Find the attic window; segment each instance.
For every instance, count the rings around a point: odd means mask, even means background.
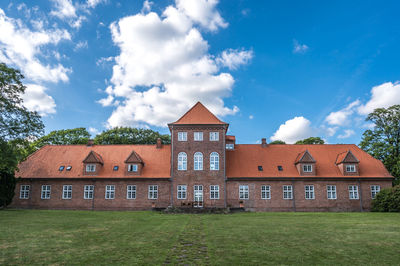
[[[283,171],[283,167],[279,165],[277,166],[278,170],[279,171]]]
[[[258,166],[258,171],[263,171],[263,167],[262,166]]]
[[[356,166],[353,164],[349,165],[346,165],[346,172],[355,173],[356,171]]]
[[[114,166],[113,169],[113,171],[118,171],[119,167],[120,166]]]
[[[67,166],[66,171],[70,171],[72,168],[72,166]]]
[[[129,165],[128,166],[128,172],[137,172],[138,170],[138,165],[136,164],[131,164]]]
[[[64,170],[64,166],[60,166],[59,169],[59,171],[63,171]]]

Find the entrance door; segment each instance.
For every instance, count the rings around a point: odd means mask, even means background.
[[[201,185],[195,185],[194,188],[194,202],[193,206],[199,208],[203,207],[203,186]]]

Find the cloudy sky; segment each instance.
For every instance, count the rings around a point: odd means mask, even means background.
[[[25,76],[26,94],[22,96],[28,109],[37,111],[42,115],[47,131],[85,126],[93,134],[117,126],[147,127],[167,133],[166,123],[174,121],[199,100],[222,119],[230,124],[229,134],[236,135],[238,143],[256,143],[264,136],[270,141],[280,139],[289,143],[312,136],[320,136],[330,143],[359,143],[362,133],[373,125],[365,121],[365,116],[376,108],[400,104],[400,4],[396,1],[332,1],[328,4],[323,1],[180,0],[156,1],[66,0],[33,1],[0,1],[0,61],[21,70]]]

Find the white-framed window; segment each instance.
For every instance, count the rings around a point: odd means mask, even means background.
[[[349,191],[349,198],[352,199],[359,199],[358,188],[358,186],[354,185],[352,185],[348,187]]]
[[[196,152],[194,155],[194,170],[203,170],[203,154],[200,152]]]
[[[106,185],[105,195],[105,199],[115,199],[115,185]]]
[[[283,199],[293,199],[293,190],[292,185],[284,185],[283,188]]]
[[[187,132],[178,132],[178,141],[187,141]]]
[[[305,199],[315,199],[314,186],[315,185],[306,185],[305,188]]]
[[[233,143],[230,143],[226,144],[226,149],[229,150],[233,150],[234,148],[234,144]]]
[[[29,199],[30,185],[20,185],[20,199]]]
[[[212,141],[219,141],[219,132],[210,132],[209,135],[209,140]]]
[[[249,186],[247,185],[240,185],[239,188],[239,199],[249,199]]]
[[[136,185],[127,185],[127,199],[136,199]]]
[[[158,185],[149,185],[148,188],[148,199],[157,199],[158,197]]]
[[[136,164],[129,164],[128,167],[128,172],[137,172],[138,170],[138,165]]]
[[[96,165],[94,164],[87,164],[86,167],[86,172],[95,172],[96,170]]]
[[[187,170],[187,156],[185,152],[180,152],[178,155],[178,170]]]
[[[346,165],[346,172],[353,173],[357,172],[356,171],[356,166],[353,164],[349,165]]]
[[[194,132],[194,141],[203,141],[203,132]]]
[[[219,185],[210,185],[210,199],[219,199]]]
[[[63,185],[63,188],[62,199],[72,199],[72,185]]]
[[[219,170],[219,154],[216,152],[212,152],[210,155],[210,170]]]
[[[84,199],[93,199],[94,191],[94,185],[84,185]]]
[[[303,167],[303,172],[307,172],[308,173],[312,172],[312,165],[310,164],[304,164]]]
[[[187,185],[178,185],[177,188],[177,199],[186,199],[187,197]]]
[[[268,185],[262,185],[261,188],[261,199],[271,199],[271,187]]]
[[[50,199],[51,195],[51,185],[42,185],[41,190],[41,199]]]
[[[336,186],[337,185],[327,185],[327,198],[330,199],[337,199]]]
[[[380,186],[378,185],[372,185],[371,188],[371,198],[374,199],[375,199],[376,195],[376,194],[380,192]]]

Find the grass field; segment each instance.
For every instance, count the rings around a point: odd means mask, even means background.
[[[50,211],[34,210],[2,210],[0,214],[0,265],[19,264],[29,265],[34,264],[138,264],[142,265],[155,264],[219,265],[300,264],[314,265],[327,264],[354,265],[400,265],[400,213],[250,213],[197,215],[193,214],[163,214],[155,212]]]

